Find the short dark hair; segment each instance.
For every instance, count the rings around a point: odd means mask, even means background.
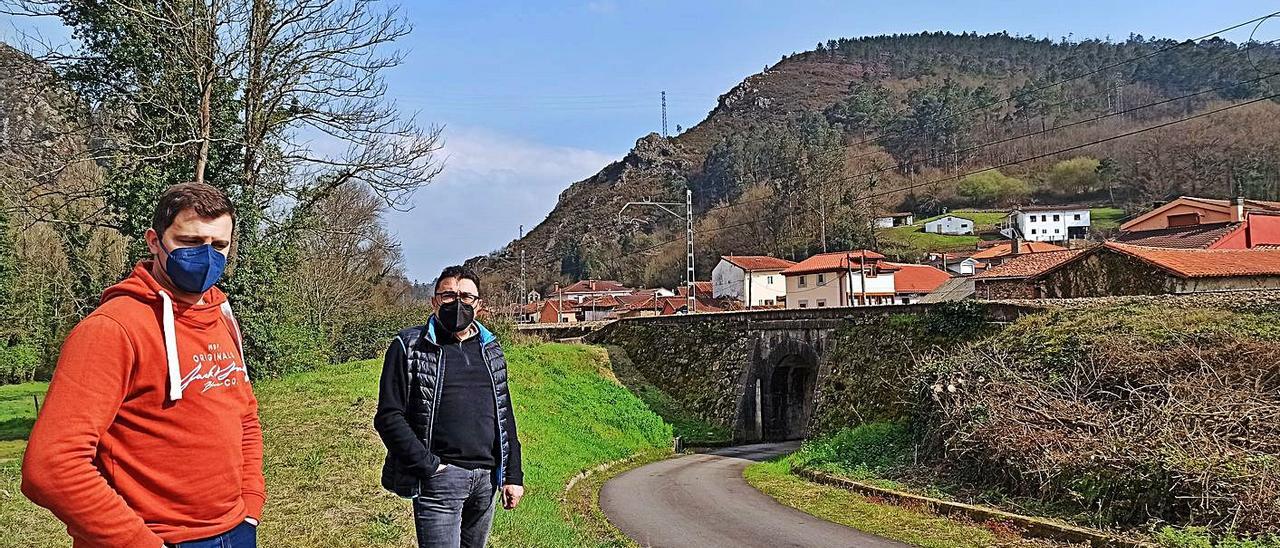
[[[478,292],[480,292],[481,288],[480,280],[477,274],[472,270],[462,265],[447,266],[437,278],[437,286],[441,280],[449,278],[465,279],[470,280],[475,284]]]
[[[235,208],[224,193],[214,186],[203,183],[182,183],[168,187],[161,195],[154,211],[152,221],[152,228],[161,235],[171,226],[175,218],[184,210],[192,209],[201,217],[207,219],[215,219],[229,214],[235,223]]]

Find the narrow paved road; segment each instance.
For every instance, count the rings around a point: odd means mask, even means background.
[[[625,473],[607,482],[601,491],[600,504],[606,515],[620,530],[643,546],[656,548],[715,547],[784,547],[897,548],[905,545],[820,519],[783,505],[750,486],[742,476],[743,469],[751,463],[795,450],[797,443],[749,445],[724,449],[707,454],[688,455],[647,465]]]

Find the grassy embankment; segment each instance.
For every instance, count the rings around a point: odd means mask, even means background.
[[[973,250],[982,238],[976,235],[951,236],[924,232],[924,223],[942,216],[935,216],[918,220],[912,225],[879,230],[877,237],[881,246],[887,251],[920,256],[930,252],[944,252]],[[950,213],[975,221],[975,234],[995,230],[1000,223],[1004,221],[1006,214],[1002,212],[983,212],[964,210],[958,210]],[[1124,211],[1116,208],[1092,208],[1091,213],[1092,230],[1111,230],[1119,225],[1119,220],[1124,217]]]
[[[270,497],[260,536],[264,545],[307,547],[411,546],[413,534],[409,503],[383,491],[377,482],[384,450],[372,426],[380,364],[374,360],[326,367],[319,370],[261,382],[255,387],[260,401],[267,453],[265,466]],[[566,520],[559,501],[564,484],[576,473],[601,463],[668,447],[672,429],[612,377],[603,350],[559,343],[509,347],[511,384],[525,457],[526,499],[518,510],[497,512],[492,546],[612,546],[619,542],[587,517]],[[30,394],[44,392],[43,384],[0,387],[0,518],[0,546],[69,546],[62,526],[47,512],[26,501],[18,491],[20,454],[33,416]]]
[[[979,523],[937,515],[924,509],[897,505],[835,487],[813,483],[793,474],[792,469],[797,466],[814,468],[888,488],[903,489],[901,485],[877,476],[910,460],[910,440],[900,428],[882,423],[874,423],[842,432],[834,436],[806,444],[797,452],[779,459],[749,466],[745,474],[749,483],[782,503],[813,515],[871,533],[919,546],[942,548],[976,548],[992,546],[1057,546],[1053,543],[1022,539],[1015,531],[999,523]]]
[[[774,482],[756,484],[783,502],[817,515],[861,515],[853,502],[833,511],[829,488],[804,482],[787,473],[794,466],[815,469],[885,488],[995,507],[1024,514],[1054,517],[1078,525],[1118,529],[1130,536],[1169,548],[1280,548],[1280,536],[1264,526],[1238,532],[1228,523],[1209,528],[1213,514],[1241,516],[1241,523],[1259,523],[1268,518],[1267,491],[1276,458],[1269,425],[1256,424],[1273,407],[1274,358],[1279,340],[1275,298],[1220,296],[1173,299],[1138,298],[1094,303],[1066,303],[1070,308],[1024,317],[998,333],[981,336],[961,347],[933,353],[923,352],[915,369],[897,382],[918,383],[916,410],[897,419],[908,422],[836,425],[781,462],[756,466],[748,477],[772,477]],[[1132,520],[1125,507],[1168,508],[1188,498],[1187,493],[1202,493],[1210,504],[1193,513],[1145,513]],[[1034,477],[1027,469],[1052,471],[1053,482],[1023,487],[1007,478]],[[1228,409],[1246,419],[1202,420],[1205,407]],[[1224,453],[1211,459],[1186,457],[1204,447]],[[1112,385],[1132,380],[1140,386],[1127,392]]]

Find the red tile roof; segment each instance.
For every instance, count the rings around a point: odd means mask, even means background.
[[[566,287],[562,290],[564,294],[577,293],[610,292],[618,292],[629,291],[631,290],[617,281],[607,280],[581,280]]]
[[[621,311],[630,311],[640,309],[661,309],[661,303],[656,301],[654,292],[651,291],[647,292],[637,292],[630,295],[621,296],[617,297],[620,304],[616,310]]]
[[[1002,243],[990,246],[970,256],[975,259],[989,259],[1006,256],[1012,254],[1012,242],[1002,242]],[[1066,248],[1045,242],[1027,241],[1023,241],[1020,244],[1019,254],[1023,254],[1065,250]]]
[[[721,312],[729,310],[725,303],[703,296],[696,297],[695,309],[695,313]],[[660,300],[663,305],[663,314],[673,314],[683,307],[687,306],[687,297],[681,296],[673,297],[661,297]]]
[[[618,297],[611,295],[598,295],[583,299],[583,300],[579,305],[580,308],[612,308],[620,305],[621,303]]]
[[[1107,241],[1105,248],[1133,257],[1183,278],[1235,277],[1250,276],[1280,276],[1280,251],[1264,249],[1219,249],[1211,250],[1158,248],[1137,246]]]
[[[738,267],[747,272],[766,271],[780,271],[796,264],[795,262],[784,259],[767,256],[722,256],[722,259]]]
[[[694,286],[695,296],[702,297],[711,297],[713,293],[714,289],[712,282],[708,281],[695,281]],[[688,286],[682,285],[675,288],[677,296],[682,297],[687,296]]]
[[[1068,250],[1023,254],[1009,258],[1003,263],[982,272],[974,276],[975,279],[1017,279],[1028,278],[1040,274],[1066,262],[1086,251],[1085,249]]]
[[[1247,199],[1243,201],[1247,209],[1258,209],[1268,211],[1280,211],[1280,202],[1253,200]],[[1179,198],[1215,205],[1222,207],[1234,206],[1234,200],[1201,198],[1188,196],[1183,196]]]
[[[854,250],[846,252],[825,253],[812,256],[781,271],[784,276],[822,272],[841,271],[853,268],[857,268],[864,256],[870,263],[884,259],[885,255],[869,250]]]
[[[1127,244],[1149,247],[1191,249],[1206,249],[1242,225],[1242,223],[1210,223],[1212,224],[1196,225],[1150,230],[1121,232],[1114,237],[1115,241]]]
[[[894,274],[895,292],[900,293],[929,293],[935,290],[951,278],[949,274],[937,268],[928,265],[895,263],[886,263],[901,269]]]

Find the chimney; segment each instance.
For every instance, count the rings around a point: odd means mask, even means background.
[[[1021,234],[1016,228],[1013,232],[1011,242],[1011,255],[1017,255],[1020,253],[1021,243]]]
[[[1240,222],[1244,220],[1244,198],[1238,195],[1234,200],[1231,216],[1231,222]]]

